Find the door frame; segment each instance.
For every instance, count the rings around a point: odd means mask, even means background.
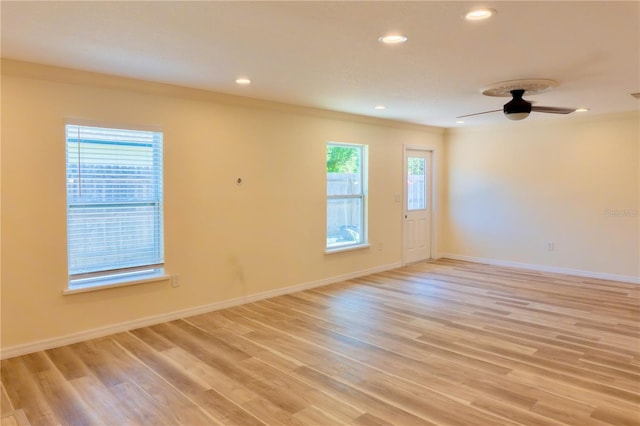
[[[438,190],[438,152],[436,148],[432,146],[425,145],[403,144],[402,159],[402,188],[400,220],[402,221],[401,228],[402,232],[401,241],[401,262],[403,267],[407,265],[405,257],[405,240],[406,222],[404,219],[407,203],[407,181],[406,177],[407,173],[407,151],[425,151],[431,153],[430,182],[429,190],[430,194],[429,200],[431,208],[430,221],[429,225],[430,229],[430,259],[436,259],[440,257],[437,251],[438,231],[437,227],[434,225],[438,223]]]

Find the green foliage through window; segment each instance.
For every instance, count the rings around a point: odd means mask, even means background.
[[[357,173],[360,167],[360,148],[343,146],[327,146],[327,173]]]
[[[425,164],[425,160],[422,158],[418,158],[410,157],[408,163],[408,171],[409,175],[420,176],[424,175],[425,171],[424,168]]]

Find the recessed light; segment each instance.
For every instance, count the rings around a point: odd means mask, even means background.
[[[390,35],[383,36],[378,39],[381,43],[388,44],[398,44],[406,42],[408,40],[407,36],[399,34],[388,34]]]
[[[464,121],[462,120],[458,120],[457,119],[456,124],[464,124]]]
[[[387,108],[383,105],[378,105],[374,107],[374,109],[379,110],[384,110]]]
[[[238,84],[241,85],[249,85],[251,82],[251,80],[247,78],[241,77],[243,78],[238,78],[234,81]]]
[[[465,14],[465,19],[472,21],[488,19],[497,13],[495,10],[487,8],[481,8],[477,9],[473,9],[469,11]]]
[[[576,112],[585,112],[589,111],[589,108],[579,108],[574,111]]]

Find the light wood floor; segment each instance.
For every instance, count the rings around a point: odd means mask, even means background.
[[[24,424],[193,425],[390,425],[640,425],[640,286],[445,260],[413,266],[285,296],[2,361],[2,425]]]

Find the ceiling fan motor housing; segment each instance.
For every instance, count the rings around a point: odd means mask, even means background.
[[[523,96],[526,90],[519,89],[510,91],[513,97],[514,98],[503,106],[503,111],[506,117],[513,120],[521,120],[525,118],[531,113],[532,104],[523,99]]]

